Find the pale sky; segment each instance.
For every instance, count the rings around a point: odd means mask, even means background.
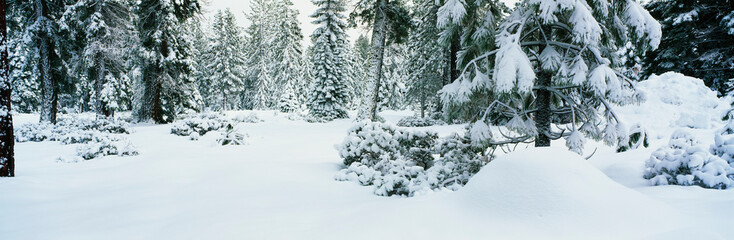
[[[205,0],[204,12],[205,16],[209,17],[214,15],[218,9],[224,9],[229,8],[236,16],[240,26],[245,27],[249,25],[243,13],[249,11],[249,0]],[[310,22],[314,19],[309,17],[316,9],[316,6],[312,4],[310,0],[292,0],[296,8],[299,12],[299,16],[298,18],[301,23],[302,33],[304,37],[304,46],[310,45],[310,36],[317,27]],[[358,38],[360,34],[368,35],[369,31],[362,28],[357,29],[348,29],[347,34],[348,34],[352,44]],[[511,7],[519,0],[501,0]],[[347,16],[353,9],[347,6],[347,10],[344,14]],[[356,0],[350,0],[350,5]]]

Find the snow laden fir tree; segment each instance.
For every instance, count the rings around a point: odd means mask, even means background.
[[[235,109],[240,102],[239,97],[244,88],[245,73],[244,66],[246,61],[243,53],[241,49],[242,44],[241,32],[235,21],[235,15],[228,9],[222,11],[218,11],[214,18],[212,26],[212,36],[204,55],[204,59],[207,64],[206,69],[212,74],[207,78],[209,84],[207,93],[202,95],[208,96],[207,103],[215,109],[228,110]]]
[[[537,147],[550,146],[550,140],[566,137],[567,146],[573,151],[581,154],[585,136],[604,139],[609,144],[627,141],[626,129],[611,108],[611,104],[625,104],[642,97],[634,88],[635,83],[615,71],[619,64],[618,57],[615,53],[620,46],[631,40],[639,48],[657,49],[661,36],[660,24],[638,3],[632,0],[610,2],[606,0],[526,0],[521,2],[503,22],[496,37],[497,49],[472,60],[463,70],[459,79],[442,89],[441,93],[444,104],[466,102],[476,93],[487,89],[495,94],[484,111],[479,114],[470,128],[471,140],[492,145],[500,145],[513,143],[534,142]],[[496,129],[502,136],[494,137],[489,125],[505,125]]]
[[[316,18],[313,23],[319,26],[311,36],[313,43],[312,73],[314,80],[308,102],[309,114],[320,119],[329,120],[348,117],[346,106],[349,97],[346,83],[349,76],[347,70],[348,65],[347,61],[349,45],[345,31],[346,25],[344,21],[345,2],[341,0],[314,0],[313,2],[318,8],[311,17]]]
[[[126,2],[115,0],[81,0],[67,7],[61,19],[61,29],[68,32],[75,39],[80,39],[79,44],[69,44],[72,54],[78,57],[80,61],[71,61],[72,75],[83,76],[93,82],[94,104],[95,112],[101,116],[111,116],[118,109],[126,95],[125,91],[130,87],[130,81],[126,74],[130,70],[125,62],[130,56],[138,39],[134,36],[130,6]]]
[[[196,0],[143,0],[138,2],[135,13],[139,18],[138,29],[141,42],[143,59],[142,68],[142,80],[137,85],[137,95],[141,96],[135,104],[137,117],[142,121],[152,120],[158,123],[172,122],[178,113],[186,109],[198,109],[201,104],[201,98],[191,76],[193,65],[189,55],[191,43],[184,35],[183,23],[200,12],[200,3]]]

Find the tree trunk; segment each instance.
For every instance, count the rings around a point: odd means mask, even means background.
[[[421,118],[425,118],[426,100],[426,94],[423,90],[421,93],[420,104],[421,114]]]
[[[538,76],[537,88],[539,88],[536,93],[536,106],[537,110],[535,118],[536,127],[538,131],[538,135],[535,141],[535,147],[549,147],[551,142],[550,137],[546,134],[549,134],[551,129],[551,118],[552,114],[550,100],[551,102],[551,92],[543,88],[550,86],[551,75],[546,72],[541,72]]]
[[[95,110],[98,116],[102,116],[109,117],[110,113],[107,108],[106,104],[103,100],[102,91],[106,82],[106,68],[104,59],[99,54],[96,59],[97,63],[97,69],[95,69],[97,74],[95,84]]]
[[[110,117],[110,112],[107,105],[103,99],[102,92],[106,83],[106,77],[107,71],[105,63],[105,59],[101,53],[97,53],[95,57],[96,64],[97,78],[95,82],[95,110],[98,116]],[[102,2],[97,2],[95,9],[96,13],[102,12]]]
[[[41,79],[42,97],[42,104],[40,118],[40,122],[49,122],[55,124],[56,122],[57,106],[57,95],[56,80],[53,75],[52,68],[52,54],[55,54],[53,44],[48,33],[44,30],[40,30],[39,33],[37,42],[39,50],[39,78]],[[35,0],[36,14],[39,19],[44,18],[48,15],[47,12],[45,0]],[[46,20],[41,24],[45,25]]]
[[[451,43],[450,50],[450,59],[449,57],[450,62],[449,65],[450,79],[449,83],[452,83],[457,80],[460,74],[460,70],[458,68],[458,63],[457,65],[458,57],[458,53],[461,47],[460,46],[459,36],[455,36]]]
[[[549,135],[551,131],[551,119],[552,115],[551,102],[551,92],[546,89],[552,85],[551,79],[554,73],[542,70],[537,75],[537,80],[535,85],[539,88],[536,93],[536,105],[537,111],[534,119],[538,133],[538,135],[535,140],[535,147],[549,147],[551,143],[551,140]],[[547,27],[543,27],[543,31],[547,33],[551,33],[551,29]],[[539,53],[543,51],[546,45],[542,45],[538,51]]]
[[[0,48],[0,177],[15,177],[14,145],[13,124],[11,110],[11,84],[9,76],[9,67],[7,41],[7,5],[6,0],[0,0],[0,45],[3,48]]]
[[[385,12],[387,5],[387,0],[378,0],[375,4],[375,17],[372,36],[372,50],[371,50],[373,62],[370,71],[370,77],[372,78],[374,85],[372,100],[370,104],[370,118],[373,122],[377,120],[379,93],[381,82],[385,43],[387,31],[387,16]]]

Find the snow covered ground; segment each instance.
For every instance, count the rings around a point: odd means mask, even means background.
[[[713,143],[713,132],[722,126],[720,118],[728,108],[730,99],[719,99],[694,79],[668,74],[640,83],[648,99],[647,103],[619,108],[627,126],[640,122],[650,133],[651,147],[617,154],[614,149],[595,142],[588,142],[585,153],[597,152],[589,161],[565,150],[563,141],[554,142],[551,149],[523,149],[497,158],[476,175],[466,187],[456,192],[442,191],[412,198],[375,196],[371,188],[334,180],[334,174],[343,166],[334,146],[342,141],[353,120],[338,120],[327,124],[288,120],[284,114],[256,112],[265,122],[240,124],[249,145],[219,147],[208,134],[196,141],[170,134],[171,125],[137,124],[129,137],[141,155],[129,157],[112,156],[76,163],[59,163],[57,156],[74,156],[76,146],[49,142],[16,144],[17,177],[0,179],[0,232],[4,239],[495,239],[734,239],[734,189],[718,190],[677,186],[652,186],[642,177],[645,161],[655,149],[666,144],[671,133],[678,127],[696,127],[692,131],[702,142]],[[429,127],[443,135],[463,130],[463,125]],[[411,112],[385,111],[382,116],[394,123]],[[17,115],[16,124],[38,121],[37,115]]]

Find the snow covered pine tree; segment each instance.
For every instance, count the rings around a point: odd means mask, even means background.
[[[58,41],[60,41],[58,31],[59,16],[63,13],[63,2],[59,0],[10,0],[8,6],[12,8],[13,18],[19,18],[25,28],[23,39],[29,43],[30,47],[28,54],[27,60],[34,59],[37,63],[37,70],[38,78],[41,82],[42,98],[40,118],[40,122],[45,122],[56,123],[56,116],[58,109],[58,99],[59,83],[62,77],[63,65],[56,51]]]
[[[615,51],[630,38],[640,48],[657,48],[661,37],[660,24],[635,0],[615,1],[611,3],[606,0],[525,0],[520,3],[501,25],[497,36],[498,50],[488,52],[470,62],[463,70],[460,79],[442,89],[443,102],[467,102],[474,92],[488,89],[497,95],[471,128],[472,136],[491,138],[491,133],[486,124],[503,123],[515,133],[504,133],[499,129],[504,139],[472,139],[479,142],[485,141],[493,145],[534,141],[537,147],[549,146],[552,139],[567,137],[567,146],[576,152],[581,152],[585,140],[580,132],[592,137],[603,137],[607,143],[613,144],[627,137],[626,130],[610,107],[611,103],[624,104],[639,96],[634,89],[634,83],[613,69],[617,66]],[[556,124],[560,132],[552,132],[552,123]],[[606,124],[604,130],[600,131],[597,124]],[[480,61],[494,56],[494,60]]]
[[[734,88],[734,36],[734,0],[701,1],[679,0],[669,0],[665,1],[652,1],[646,6],[653,17],[661,20],[664,35],[661,41],[660,48],[645,55],[645,76],[673,71],[703,79],[707,86],[723,94],[730,93]]]
[[[401,0],[360,0],[356,5],[355,9],[350,15],[350,19],[353,23],[358,17],[364,23],[371,24],[372,30],[372,41],[370,74],[371,82],[374,86],[370,96],[368,112],[361,112],[359,118],[368,117],[373,121],[379,120],[377,114],[380,88],[383,71],[383,67],[384,55],[386,46],[392,43],[402,43],[408,36],[408,31],[411,25],[410,18],[408,11]]]
[[[6,0],[0,0],[0,177],[12,177],[15,175],[14,146],[13,123],[11,109],[11,84],[9,74],[8,48],[7,19],[6,17],[8,8]]]
[[[86,78],[93,81],[94,91],[94,109],[99,116],[110,116],[114,114],[120,94],[118,93],[123,81],[127,81],[124,54],[134,41],[132,27],[132,18],[130,7],[126,2],[117,0],[80,0],[66,8],[61,20],[61,30],[69,31],[73,39],[82,39],[79,47],[72,50],[76,56],[82,57],[80,63],[84,67],[77,68]]]
[[[210,107],[214,106],[214,109],[227,110],[233,109],[239,101],[237,97],[244,91],[245,69],[244,71],[245,62],[244,53],[241,52],[242,41],[239,27],[236,24],[236,20],[234,15],[229,9],[223,10],[219,10],[215,16],[212,26],[212,38],[209,45],[204,54],[204,58],[208,64],[206,66],[207,72],[211,73],[208,80],[209,83],[207,96],[211,97]]]
[[[137,5],[135,12],[139,19],[138,27],[143,49],[144,63],[142,74],[142,89],[139,90],[141,97],[136,106],[138,119],[142,121],[153,120],[158,123],[172,122],[180,108],[196,108],[197,102],[200,98],[198,91],[187,75],[194,70],[188,57],[188,42],[181,33],[181,24],[199,12],[200,6],[198,0],[140,0]]]
[[[316,19],[312,22],[319,26],[314,32],[311,37],[313,42],[313,56],[312,61],[313,67],[312,72],[314,79],[313,85],[311,86],[310,95],[308,102],[309,114],[314,117],[328,121],[338,118],[347,118],[346,105],[349,97],[347,94],[347,53],[349,45],[345,31],[346,25],[344,21],[345,16],[342,14],[345,10],[346,3],[342,0],[314,0],[313,2],[318,8],[315,13],[310,16]]]

